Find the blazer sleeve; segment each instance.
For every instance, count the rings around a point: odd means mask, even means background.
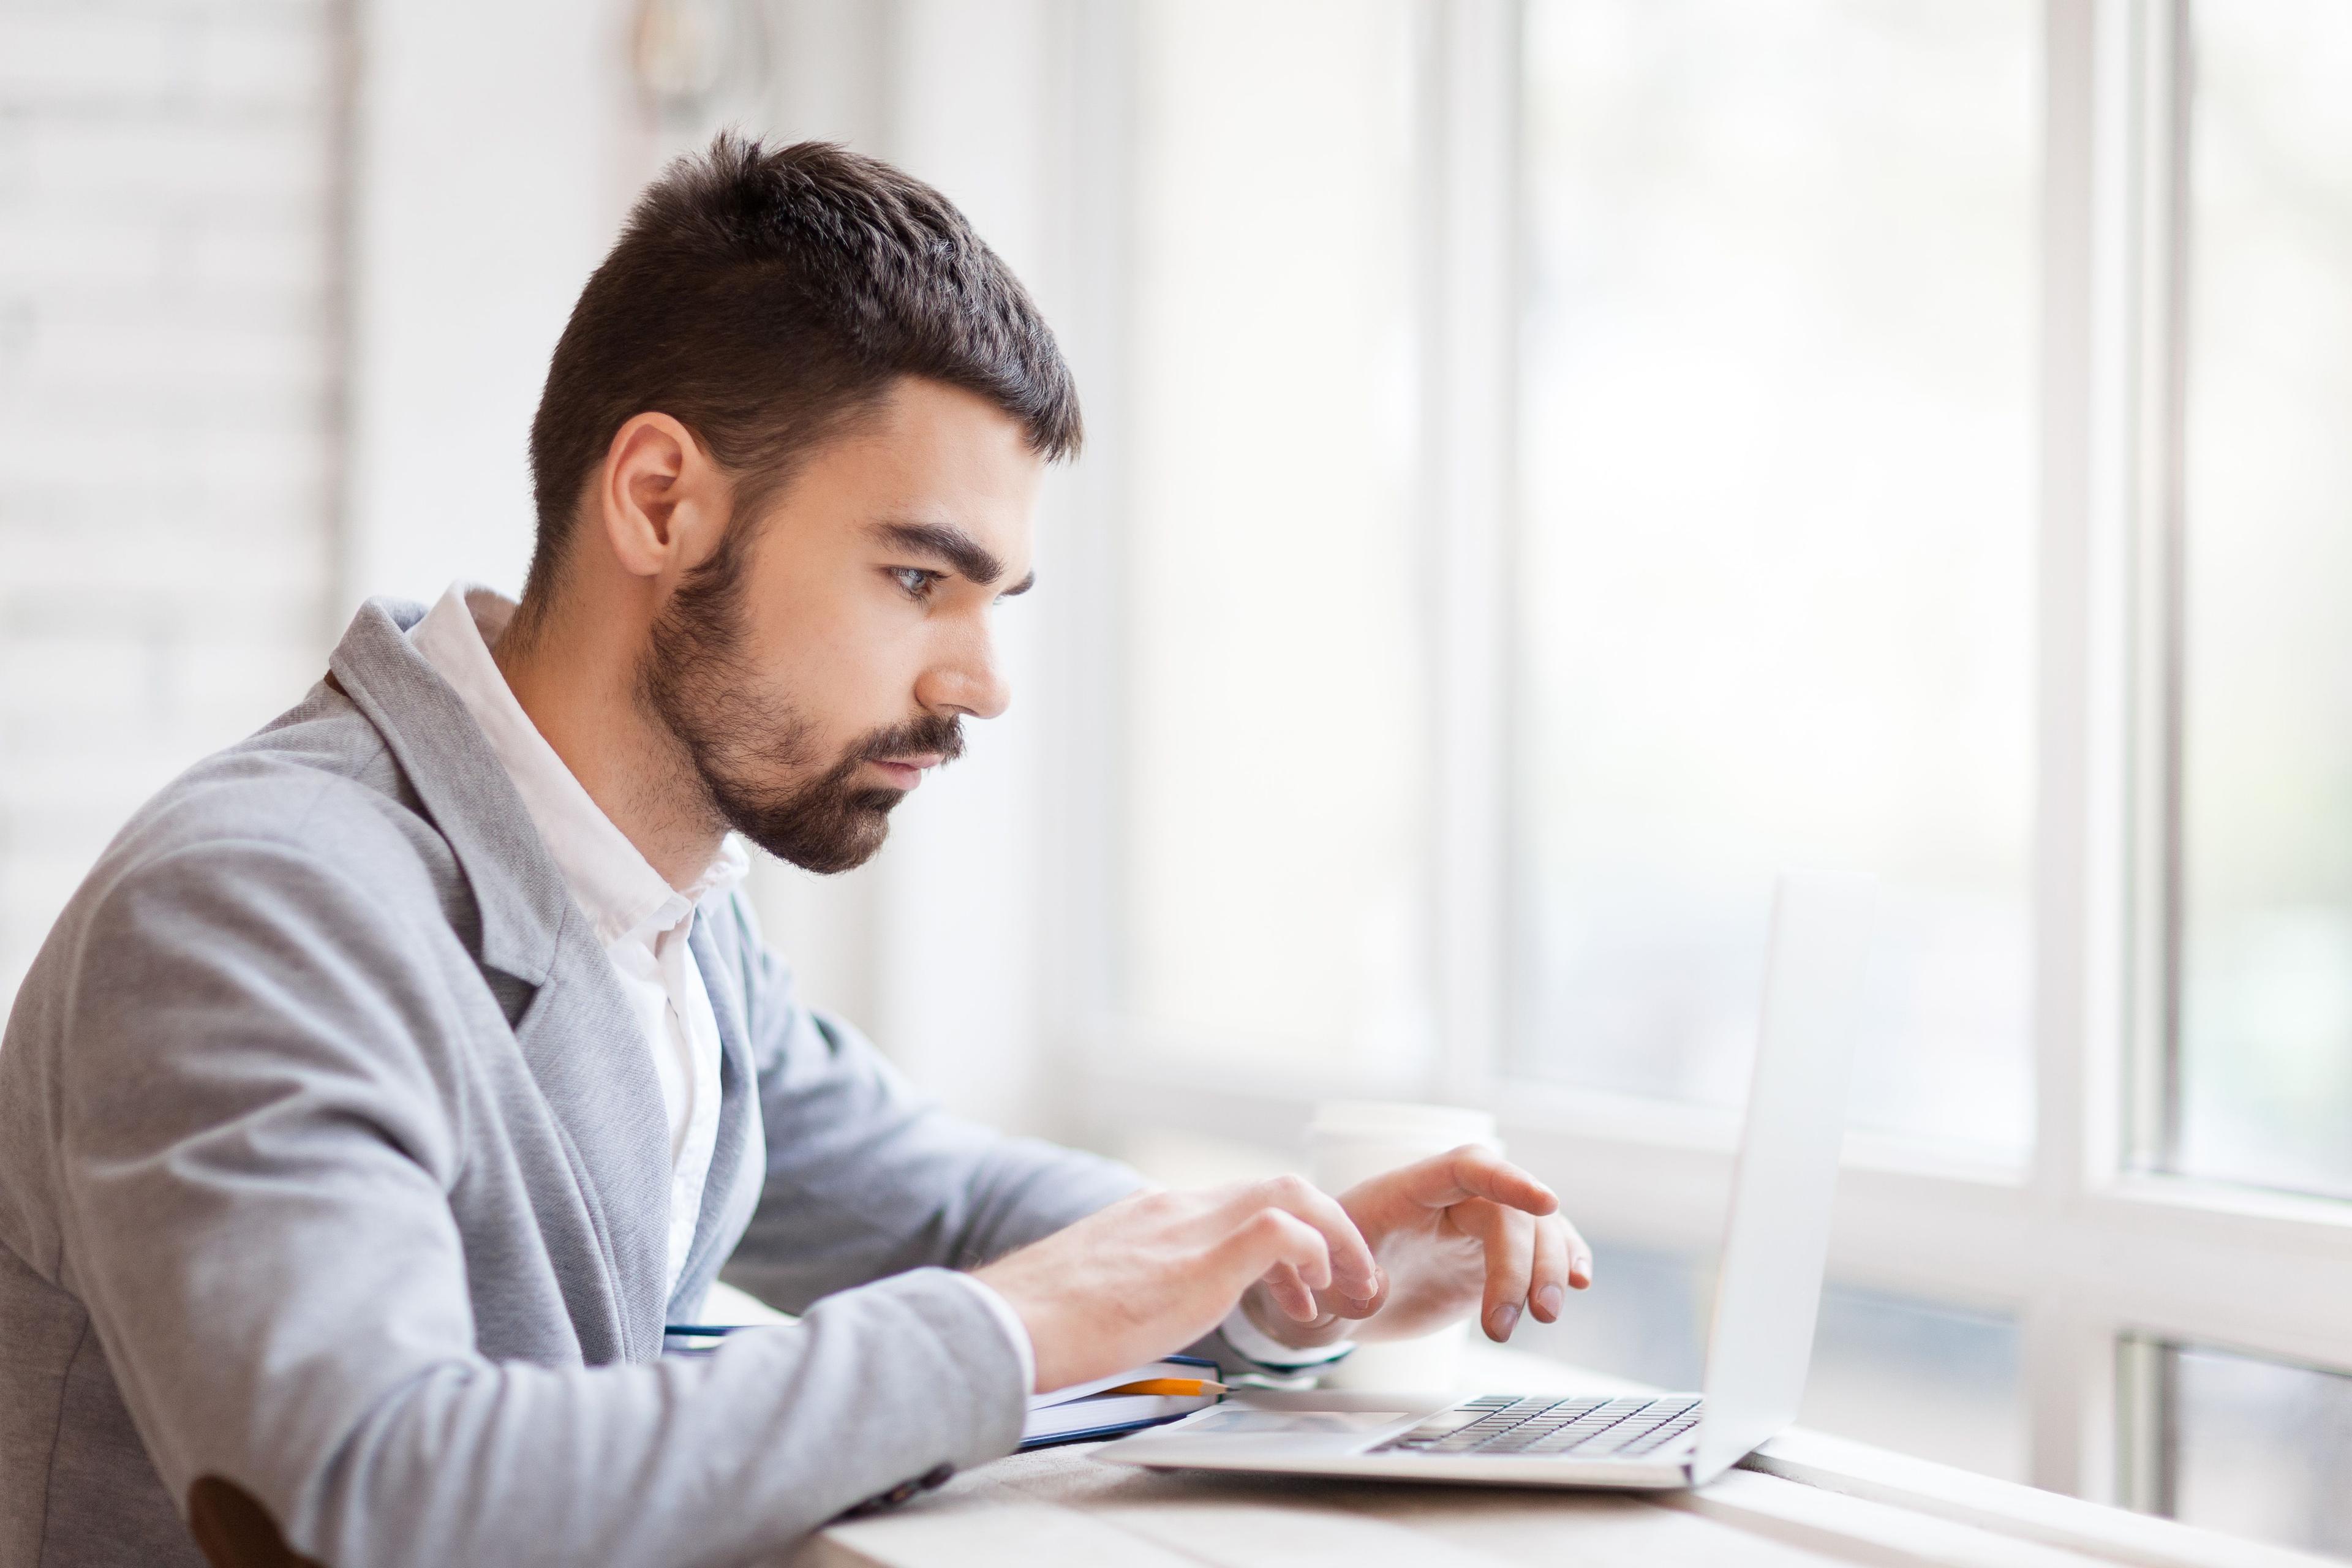
[[[861,1499],[1012,1449],[1024,1409],[1017,1364],[976,1292],[940,1270],[921,1269],[828,1298],[798,1326],[739,1334],[714,1356],[595,1367],[494,1362],[477,1352],[464,1250],[448,1196],[465,1175],[464,1092],[451,1062],[463,1046],[430,930],[343,873],[293,847],[239,841],[188,847],[144,862],[96,899],[66,994],[72,1015],[57,1079],[62,1279],[82,1301],[132,1422],[168,1490],[205,1536],[248,1530],[257,1515],[298,1557],[350,1568],[451,1563],[720,1563],[772,1556]],[[813,1064],[834,1105],[871,1107],[873,1121],[843,1150],[884,1149],[903,1188],[884,1214],[913,1216],[923,1172],[961,1172],[961,1195],[934,1220],[901,1219],[898,1251],[908,1257],[994,1244],[1059,1212],[1024,1195],[1052,1162],[943,1135],[894,1103],[870,1071]]]
[[[784,1310],[797,1312],[836,1291],[924,1266],[968,1269],[1068,1226],[1146,1184],[1126,1165],[1037,1140],[1008,1136],[950,1116],[919,1096],[855,1026],[804,1005],[784,963],[761,941],[747,901],[739,895],[730,904],[744,978],[745,1026],[758,1076],[766,1153],[761,1198],[722,1278]]]

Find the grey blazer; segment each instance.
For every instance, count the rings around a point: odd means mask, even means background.
[[[738,896],[699,907],[691,942],[719,1016],[724,1053],[718,1146],[683,1283],[664,1300],[667,1137],[655,1071],[599,942],[462,703],[403,637],[422,608],[377,600],[362,610],[301,705],[171,784],[112,842],[49,935],[14,1004],[0,1056],[0,1566],[315,1561],[330,1564],[732,1563],[771,1555],[859,1500],[1011,1450],[1024,1410],[1016,1352],[975,1292],[947,1274],[1059,1228],[1138,1184],[1123,1166],[958,1123],[920,1103],[856,1032],[803,1005]],[[691,1319],[723,1263],[728,1278],[805,1321],[735,1335],[709,1358],[663,1357],[665,1313]]]

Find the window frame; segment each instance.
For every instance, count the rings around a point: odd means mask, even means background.
[[[1900,1138],[1848,1135],[1829,1268],[1836,1280],[2007,1313],[2019,1324],[2031,1481],[2089,1499],[2147,1505],[2145,1414],[2163,1405],[2137,1342],[2189,1342],[2352,1370],[2352,1205],[2167,1174],[2175,1121],[2179,887],[2181,390],[2188,0],[2043,0],[2032,950],[2033,1145],[2021,1168],[1984,1163]],[[1071,685],[1055,771],[1069,831],[1047,871],[1056,961],[1045,976],[1046,1015],[1072,1128],[1107,1144],[1150,1128],[1290,1149],[1317,1101],[1346,1096],[1433,1098],[1494,1110],[1512,1151],[1560,1187],[1589,1233],[1692,1249],[1719,1246],[1738,1128],[1732,1114],[1506,1076],[1512,767],[1507,751],[1517,374],[1519,5],[1514,0],[1421,0],[1423,494],[1432,658],[1429,931],[1439,1030],[1425,1072],[1349,1078],[1263,1068],[1218,1081],[1181,1064],[1219,1058],[1214,1041],[1151,1037],[1115,1012],[1121,777],[1103,758],[1119,734],[1119,430],[1131,368],[1122,348],[1133,33],[1130,3],[1076,6],[1067,40],[1075,151],[1068,176],[1079,254],[1072,326],[1097,440],[1075,503],[1111,525],[1057,568],[1087,603],[1082,681]]]

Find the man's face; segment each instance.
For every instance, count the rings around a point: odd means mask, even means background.
[[[996,603],[1029,585],[1033,509],[1043,468],[1019,422],[975,395],[932,381],[902,377],[878,410],[814,451],[757,519],[734,518],[721,550],[682,580],[656,619],[642,673],[641,698],[684,745],[719,816],[770,852],[816,872],[844,871],[868,859],[884,842],[888,811],[932,768],[961,752],[961,719],[995,717],[1010,698],[995,658],[990,621]]]

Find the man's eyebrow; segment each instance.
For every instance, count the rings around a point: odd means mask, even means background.
[[[991,552],[959,529],[950,525],[928,522],[882,522],[870,525],[869,531],[883,542],[906,551],[927,554],[948,563],[962,576],[982,586],[994,582],[1005,570],[1003,563]],[[1025,592],[1034,582],[1034,571],[1019,584],[1003,591],[1003,597]]]

